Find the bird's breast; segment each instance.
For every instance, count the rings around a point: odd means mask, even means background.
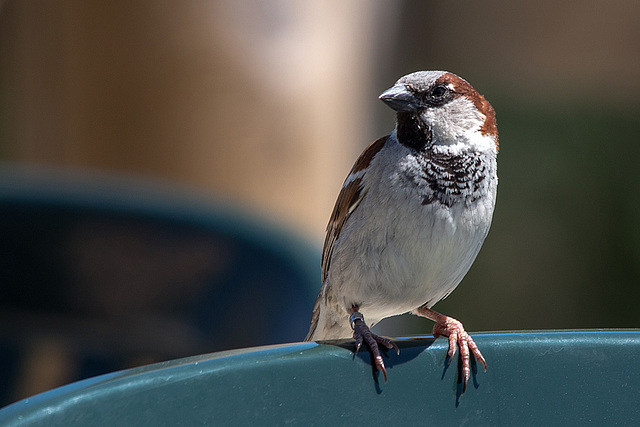
[[[377,164],[367,183],[366,194],[359,207],[352,215],[335,243],[331,268],[327,279],[343,299],[344,306],[357,305],[372,324],[385,317],[404,313],[426,303],[431,305],[448,295],[460,282],[472,264],[489,230],[496,195],[495,160],[493,166],[490,160],[461,157],[452,162],[409,154],[387,157],[388,163]]]

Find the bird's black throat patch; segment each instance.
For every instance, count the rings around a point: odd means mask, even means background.
[[[397,131],[396,135],[399,143],[409,148],[421,151],[431,144],[432,140],[432,131],[429,125],[420,120],[415,113],[407,112],[399,112],[397,115]]]

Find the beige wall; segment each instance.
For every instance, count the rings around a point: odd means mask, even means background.
[[[52,2],[6,1],[0,16],[0,59],[2,111],[1,159],[138,174],[169,180],[239,201],[296,228],[319,241],[338,189],[355,157],[371,137],[367,106],[377,102],[371,87],[371,56],[377,40],[370,36],[386,6],[369,4],[365,1],[284,2],[272,1],[173,1],[116,1],[102,2],[65,0]]]

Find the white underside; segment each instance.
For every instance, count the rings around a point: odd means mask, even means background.
[[[372,162],[367,179],[366,196],[347,222],[334,246],[331,264],[324,291],[332,293],[338,306],[322,308],[314,339],[351,337],[347,316],[351,307],[356,304],[370,326],[387,317],[405,313],[425,304],[431,306],[448,295],[458,285],[473,263],[489,230],[496,196],[497,178],[486,177],[487,196],[469,204],[461,201],[450,208],[437,202],[423,206],[419,191],[425,191],[406,179],[406,172],[419,167],[411,151],[398,143],[387,144]],[[495,151],[488,156],[489,166],[495,176]],[[336,316],[345,320],[336,326]]]

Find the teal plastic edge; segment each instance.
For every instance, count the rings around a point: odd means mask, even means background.
[[[0,425],[63,425],[72,421],[85,425],[107,425],[114,422],[126,422],[144,425],[204,424],[216,421],[249,422],[259,420],[269,423],[291,422],[313,425],[354,419],[405,422],[418,419],[457,424],[460,420],[470,420],[482,425],[508,424],[516,422],[520,425],[546,425],[564,420],[574,423],[628,423],[640,421],[639,393],[640,329],[624,330],[512,331],[471,334],[490,364],[487,373],[475,371],[466,393],[462,397],[455,363],[448,367],[445,360],[447,340],[428,337],[405,337],[396,339],[402,354],[386,353],[385,360],[388,365],[389,381],[386,385],[371,367],[368,352],[363,351],[354,357],[352,339],[319,343],[296,343],[228,351],[176,360],[109,374],[67,385],[16,403],[0,410]]]

